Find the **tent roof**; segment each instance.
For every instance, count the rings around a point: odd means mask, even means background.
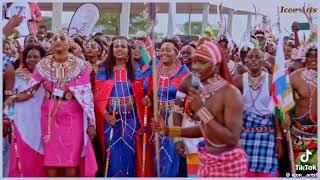
[[[203,5],[206,3],[183,3],[177,2],[176,5],[176,13],[179,14],[189,14],[187,13],[196,14],[202,14],[203,10]],[[120,13],[121,11],[121,3],[93,3],[98,6],[101,12]],[[241,10],[235,10],[231,8],[227,7],[223,7],[221,13],[226,14],[233,10],[234,14],[239,15],[246,15],[254,13],[252,12]],[[131,3],[131,10],[130,8],[131,13],[135,13],[142,12],[145,10],[145,4],[143,3]],[[83,3],[63,3],[63,11],[74,11]],[[169,9],[169,3],[157,3],[158,13],[167,13]],[[48,11],[52,11],[52,3],[48,3],[38,2],[38,4],[41,10]],[[210,4],[210,14],[216,14],[217,12],[217,7],[216,5]]]

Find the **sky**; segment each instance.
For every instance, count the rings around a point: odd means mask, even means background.
[[[261,13],[268,16],[271,19],[272,23],[275,23],[277,18],[277,6],[282,6],[288,8],[300,8],[304,6],[304,2],[308,6],[312,6],[313,8],[317,8],[317,13],[313,15],[319,23],[320,5],[320,0],[209,0],[210,3],[215,4],[220,4],[221,1],[224,6],[233,8],[239,10],[244,10],[254,12],[252,2],[253,2],[256,7],[259,11]],[[246,30],[247,22],[247,15],[233,15],[232,33],[231,34],[234,41],[238,43],[240,42]],[[286,27],[286,30],[291,32],[291,25],[293,21],[304,22],[308,22],[303,13],[280,13],[280,23],[282,27]],[[154,31],[166,34],[168,25],[168,14],[157,14],[157,24]],[[177,23],[177,30],[184,22],[188,22],[188,14],[177,14],[175,18],[175,22]],[[70,22],[73,12],[63,12],[63,24],[67,26]],[[211,14],[208,18],[209,24],[216,26],[218,21],[218,15]],[[191,14],[191,21],[202,21],[202,14]],[[43,16],[52,16],[52,13],[50,12],[43,11]],[[300,35],[303,36],[304,32],[308,38],[309,34],[307,31],[302,31]],[[252,17],[252,25],[254,26],[255,22],[254,17]],[[227,15],[224,16],[227,18]]]

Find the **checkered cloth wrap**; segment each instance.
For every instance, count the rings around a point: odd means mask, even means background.
[[[3,73],[6,71],[8,64],[13,64],[15,60],[15,58],[7,56],[7,55],[2,54],[3,68]]]
[[[205,151],[203,147],[199,147],[199,157],[200,161],[198,169],[198,176],[201,177],[244,177],[247,172],[248,168],[248,159],[246,154],[242,149],[238,148],[231,151],[228,151],[218,155],[211,154]]]
[[[276,156],[276,148],[274,132],[275,131],[267,132],[242,131],[241,136],[241,143],[248,156],[249,164],[249,171],[252,172],[265,173],[269,173],[274,174],[277,170],[278,164]],[[250,127],[273,127],[273,122],[274,120],[273,115],[265,115],[263,116],[249,112],[244,111],[243,120],[243,127],[247,128]]]

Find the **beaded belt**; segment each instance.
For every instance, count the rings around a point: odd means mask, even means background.
[[[297,138],[303,140],[317,140],[317,133],[312,133],[303,131],[293,126],[291,128],[291,132],[292,136],[296,137]]]
[[[70,92],[65,93],[61,100],[70,100],[75,99],[74,95],[69,91]],[[59,98],[59,97],[52,94],[52,92],[46,91],[45,93],[45,97],[49,99],[58,98]]]
[[[162,110],[173,110],[174,108],[175,101],[163,101],[161,102],[160,100],[159,105],[159,109]]]
[[[116,101],[117,106],[125,106],[132,105],[134,101],[134,97],[132,96],[128,96],[126,97],[120,97],[114,98],[116,97],[109,98],[108,103],[109,106],[113,106]]]
[[[242,132],[273,132],[274,130],[274,128],[272,127],[242,127]]]

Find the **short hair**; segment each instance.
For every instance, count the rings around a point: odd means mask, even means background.
[[[167,38],[163,39],[160,45],[161,48],[162,44],[167,43],[172,43],[177,50],[178,52],[179,50],[179,46],[177,42],[178,41],[176,41],[173,39],[172,39]]]
[[[25,46],[27,47],[23,50],[22,57],[22,62],[21,60],[22,66],[23,64],[26,68],[26,59],[28,54],[30,50],[38,50],[40,54],[41,59],[46,56],[46,52],[45,52],[44,48],[39,45],[31,45],[29,46]]]
[[[316,46],[312,46],[310,47],[306,50],[306,54],[305,57],[309,57],[312,50],[313,51],[317,51],[317,47]]]
[[[221,35],[219,36],[217,42],[218,40],[218,43],[224,42],[228,44],[229,42],[226,36],[225,35]]]
[[[47,29],[45,25],[41,25],[40,24],[39,29],[44,28],[46,32],[47,30]]]

